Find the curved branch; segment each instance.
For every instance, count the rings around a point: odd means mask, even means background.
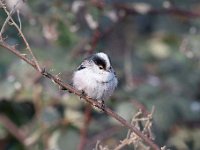
[[[18,57],[26,62],[30,65],[36,70],[41,73],[41,75],[45,76],[45,77],[50,79],[60,87],[63,89],[65,89],[72,93],[73,93],[78,96],[79,96],[84,99],[90,104],[96,107],[97,107],[110,116],[114,118],[118,121],[123,125],[130,129],[130,130],[136,134],[142,139],[143,139],[145,143],[146,143],[150,146],[155,150],[160,150],[160,148],[151,140],[147,137],[141,132],[129,123],[123,118],[117,114],[108,107],[106,105],[102,110],[102,104],[97,101],[86,96],[82,95],[82,92],[78,91],[75,89],[70,85],[63,82],[62,80],[55,76],[49,73],[44,69],[40,72],[34,62],[30,61],[28,58],[23,55],[19,53],[19,51],[15,49],[15,47],[9,45],[5,42],[1,40],[0,42],[0,46],[1,46],[13,53]]]

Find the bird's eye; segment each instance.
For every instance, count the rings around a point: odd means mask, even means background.
[[[104,66],[99,66],[99,70],[100,68],[102,71],[103,67]]]

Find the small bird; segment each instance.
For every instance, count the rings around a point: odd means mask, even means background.
[[[108,55],[102,52],[101,52],[94,54],[84,60],[74,73],[73,76],[73,86],[78,90],[89,97],[94,99],[100,102],[104,105],[104,100],[108,99],[112,94],[118,83],[117,77],[115,72],[111,65],[110,59],[109,59]]]

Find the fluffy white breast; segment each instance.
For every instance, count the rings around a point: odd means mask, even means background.
[[[92,72],[88,69],[85,69],[81,70],[74,72],[73,81],[73,86],[77,89],[81,91],[83,90],[89,97],[100,100],[104,100],[111,96],[113,92],[117,85],[117,78],[111,73],[105,74],[107,75],[102,75],[96,74]]]
[[[113,92],[116,87],[118,82],[113,69],[110,69],[111,66],[110,61],[108,57],[105,53],[100,52],[100,53],[95,54],[94,57],[89,57],[94,59],[86,59],[81,65],[82,68],[74,72],[73,77],[73,86],[77,89],[81,91],[83,91],[90,97],[99,100],[104,100],[111,96]],[[106,70],[102,69],[100,69],[98,65],[100,61],[95,57],[97,56],[105,61],[106,65]]]

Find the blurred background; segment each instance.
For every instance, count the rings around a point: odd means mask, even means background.
[[[155,0],[32,0],[20,1],[17,7],[19,11],[22,25],[22,30],[28,41],[41,66],[45,66],[49,72],[58,76],[67,83],[71,82],[73,72],[84,58],[93,53],[102,51],[109,55],[119,80],[119,84],[114,94],[106,104],[129,121],[138,110],[142,109],[150,112],[155,105],[155,112],[153,116],[153,133],[155,137],[155,143],[161,146],[166,145],[174,150],[200,150],[200,33],[200,2],[196,0],[184,0],[178,1],[172,0],[159,1]],[[25,149],[36,150],[66,150],[84,149],[89,150],[94,148],[98,140],[111,149],[126,137],[127,130],[108,116],[92,109],[76,96],[65,91],[60,91],[58,87],[49,80],[42,77],[28,65],[5,49],[0,46],[0,150],[21,150]],[[16,44],[21,53],[26,54],[25,45],[14,27],[7,25],[3,35],[11,46]],[[4,0],[9,11],[13,8],[18,0]],[[0,26],[2,26],[7,16],[3,9],[0,9]],[[130,145],[123,148],[128,150],[134,148]],[[17,14],[12,14],[18,24]]]

